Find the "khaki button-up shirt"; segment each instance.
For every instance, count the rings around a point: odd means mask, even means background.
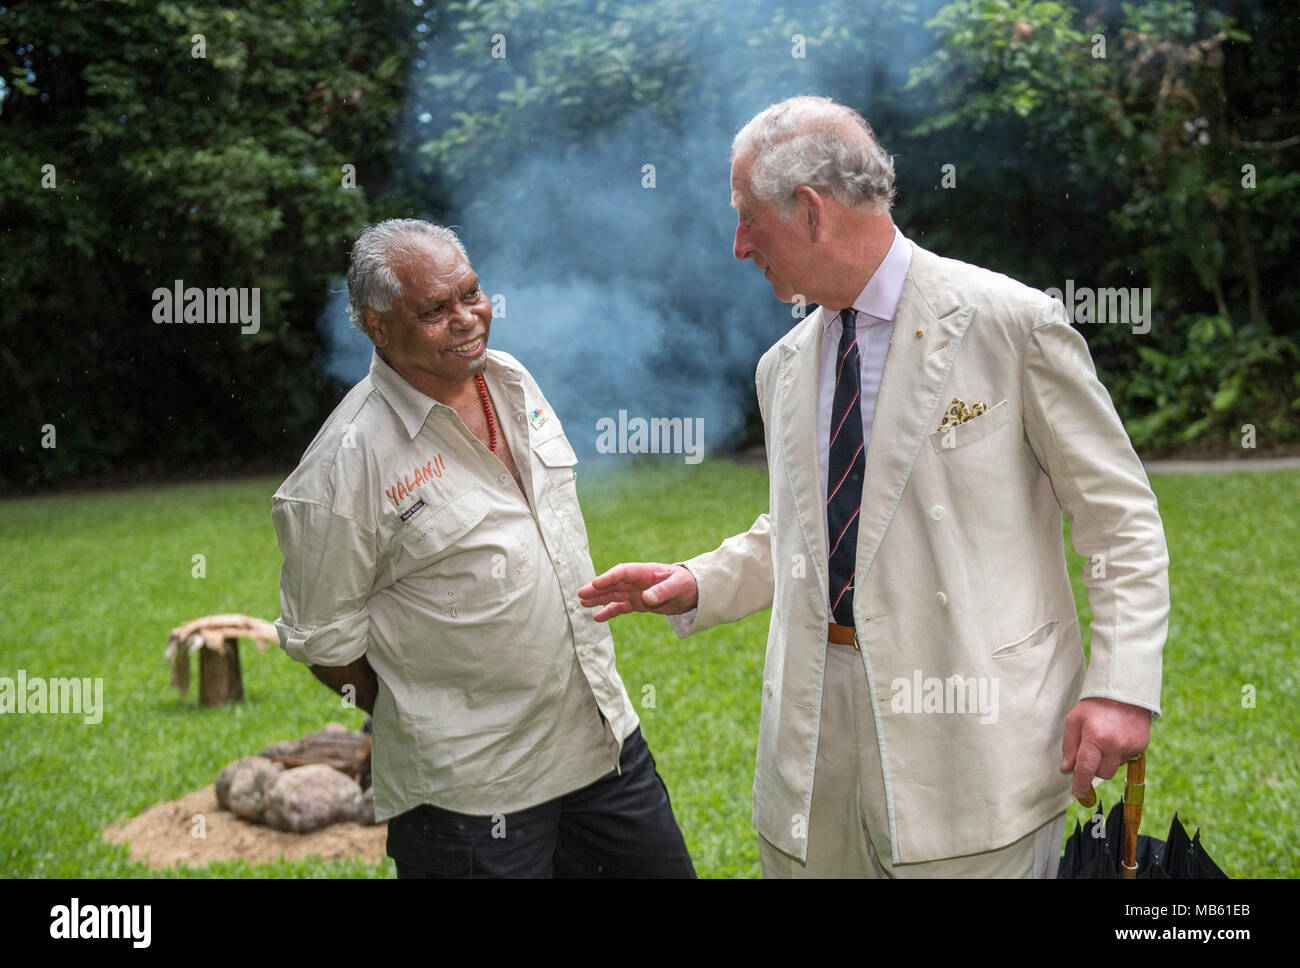
[[[500,461],[466,428],[454,410],[414,389],[375,353],[369,375],[347,394],[274,497],[272,515],[282,553],[280,643],[292,659],[312,665],[342,667],[365,655],[380,681],[374,712],[373,778],[376,820],[385,820],[426,802],[461,814],[488,815],[525,809],[583,787],[617,767],[623,741],[639,723],[615,666],[612,636],[578,601],[578,590],[595,576],[577,495],[574,451],[532,376],[510,354],[489,350],[485,378],[528,497]]]

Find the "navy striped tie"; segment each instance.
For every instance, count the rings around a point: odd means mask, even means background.
[[[857,539],[865,461],[860,395],[860,354],[856,338],[855,313],[851,308],[842,311],[840,317],[843,328],[837,358],[835,387],[831,417],[828,456],[827,512],[829,547],[830,601],[831,620],[839,625],[853,626],[853,590],[856,568]]]

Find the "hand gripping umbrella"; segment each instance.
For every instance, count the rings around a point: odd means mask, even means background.
[[[1114,805],[1106,817],[1092,789],[1079,801],[1083,806],[1098,808],[1086,832],[1078,825],[1069,838],[1058,871],[1058,879],[1226,879],[1227,875],[1209,858],[1200,842],[1200,832],[1189,839],[1175,812],[1166,841],[1139,835],[1145,788],[1145,755],[1141,754],[1128,764],[1123,802]]]

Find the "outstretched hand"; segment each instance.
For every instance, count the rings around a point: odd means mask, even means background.
[[[650,612],[667,615],[685,613],[698,604],[698,590],[696,580],[689,570],[682,565],[658,563],[622,563],[593,579],[591,583],[579,590],[580,603],[586,607],[604,606],[593,618],[600,623],[616,616],[632,612]]]
[[[1109,699],[1090,697],[1079,701],[1068,715],[1065,724],[1060,772],[1073,774],[1072,792],[1076,799],[1082,799],[1091,788],[1093,776],[1107,779],[1113,777],[1120,765],[1133,759],[1147,748],[1150,736],[1151,714],[1147,709]]]

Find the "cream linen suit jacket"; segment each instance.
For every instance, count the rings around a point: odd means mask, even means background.
[[[1154,494],[1086,348],[1060,303],[1001,274],[941,258],[913,244],[913,256],[895,318],[867,454],[858,537],[854,613],[874,714],[886,798],[870,826],[888,830],[893,864],[929,861],[1004,847],[1061,813],[1071,801],[1070,778],[1058,772],[1066,714],[1084,696],[1115,699],[1160,713],[1161,664],[1168,619],[1167,548]],[[828,626],[827,551],[814,427],[822,314],[818,309],[763,355],[756,376],[770,471],[770,508],[748,531],[685,563],[699,583],[695,632],[771,607],[753,796],[753,822],[762,836],[787,853],[805,860],[819,726]],[[894,700],[903,684],[956,675],[997,684],[997,715],[909,712]],[[1083,574],[1093,615],[1090,663],[1085,671],[1080,628],[1065,563],[1061,511],[1071,516],[1073,546],[1089,561]],[[937,430],[951,398],[987,403],[989,411],[947,432]]]

